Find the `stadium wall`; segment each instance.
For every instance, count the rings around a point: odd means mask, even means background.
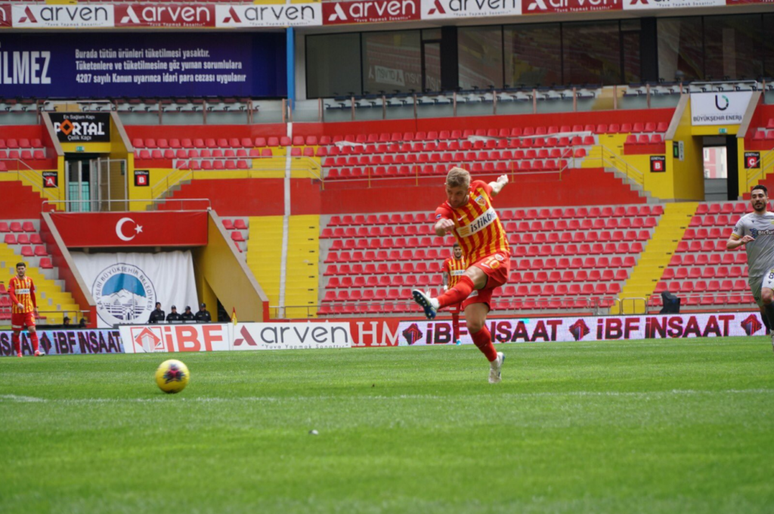
[[[207,304],[211,313],[215,313],[218,299],[229,314],[236,307],[240,321],[263,321],[269,319],[269,303],[266,295],[243,259],[235,253],[235,248],[224,228],[221,219],[215,211],[209,211],[208,222],[208,245],[192,249],[198,297]]]
[[[684,141],[684,161],[672,156],[672,141],[667,141],[666,165],[668,170],[666,174],[671,179],[672,190],[665,195],[659,197],[665,199],[704,201],[703,146],[700,139],[694,135],[694,127],[692,126],[690,100],[685,95],[681,100],[675,115],[679,117],[679,122],[673,140]],[[717,129],[713,134],[718,134]]]

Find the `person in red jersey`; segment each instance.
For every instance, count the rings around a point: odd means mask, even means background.
[[[8,289],[12,305],[12,317],[11,321],[13,333],[12,338],[13,347],[18,357],[22,357],[20,338],[20,333],[26,326],[32,342],[34,355],[39,356],[44,355],[39,349],[39,342],[35,325],[35,317],[37,313],[35,287],[31,278],[26,276],[26,264],[22,262],[16,264],[16,276],[11,278]]]
[[[467,260],[463,257],[461,248],[459,243],[455,242],[453,246],[453,256],[446,259],[442,265],[442,272],[444,291],[454,287],[465,272],[468,266]],[[461,310],[461,302],[454,305],[449,306],[449,310],[452,316],[453,334],[453,339],[456,344],[460,344],[459,325],[459,314]]]
[[[460,245],[463,255],[471,265],[467,269],[456,285],[435,298],[420,290],[412,290],[413,299],[423,308],[427,319],[434,319],[438,309],[461,302],[468,330],[474,343],[490,362],[489,383],[498,383],[501,379],[501,367],[505,357],[503,353],[495,351],[486,322],[493,290],[507,282],[510,265],[510,249],[504,229],[492,204],[492,198],[499,194],[508,181],[507,175],[499,176],[495,182],[472,181],[469,172],[456,166],[448,172],[445,185],[447,200],[436,209],[435,233],[442,237],[452,232]]]

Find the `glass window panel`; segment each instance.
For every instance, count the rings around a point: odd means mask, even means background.
[[[502,88],[503,84],[503,67],[502,30],[500,26],[492,27],[462,27],[458,29],[459,86],[463,89],[470,89],[477,88],[486,89],[491,87]]]
[[[641,31],[641,25],[640,20],[621,20],[621,40],[623,57],[624,77],[624,83],[636,83],[641,81],[641,45],[640,41]]]
[[[562,82],[561,69],[561,33],[560,24],[550,24],[505,26],[504,31],[505,65],[505,84],[511,87],[536,86],[558,84]]]
[[[422,37],[423,41],[441,40],[442,34],[440,27],[435,29],[422,29]]]
[[[307,88],[307,98],[315,98],[348,95],[353,94],[357,95],[361,94],[361,75],[360,34],[352,34],[318,35],[306,37]]]
[[[720,16],[710,16],[704,18],[705,44],[705,68],[707,80],[732,79],[754,79],[760,76],[762,71],[762,45],[761,18],[759,14],[752,15]]]
[[[422,86],[421,73],[421,51],[420,30],[402,31],[362,33],[364,82],[365,93],[384,93],[421,91]]]
[[[425,75],[424,88],[430,91],[441,91],[441,74],[440,43],[424,43],[424,71]]]
[[[661,18],[657,20],[658,56],[659,77],[667,81],[687,81],[704,78],[703,63],[702,30],[702,17],[687,17],[685,18]]]
[[[764,71],[763,75],[770,78],[774,77],[774,38],[770,36],[774,33],[774,14],[765,14],[763,17],[763,33],[770,35],[764,39]]]
[[[620,39],[618,21],[610,22],[578,23],[570,23],[564,24],[562,30],[563,62],[563,75],[565,84],[620,84],[622,76],[621,69]]]

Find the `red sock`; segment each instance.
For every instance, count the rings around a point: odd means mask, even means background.
[[[33,349],[33,353],[38,351],[39,347],[39,341],[38,337],[37,332],[33,333],[30,333],[30,338],[32,343]]]
[[[14,332],[12,336],[12,340],[14,351],[16,354],[20,353],[21,349],[20,342],[20,337],[18,333],[19,332]]]
[[[459,334],[459,314],[457,313],[452,313],[453,329],[453,334],[454,340],[455,342],[460,339]]]
[[[456,285],[436,298],[438,299],[440,308],[459,303],[469,296],[474,289],[474,285],[471,279],[466,276],[462,276]]]
[[[470,333],[474,343],[485,356],[491,362],[497,359],[497,353],[491,341],[491,335],[487,327],[485,325],[478,333]]]

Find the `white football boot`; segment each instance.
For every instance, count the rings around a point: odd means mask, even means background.
[[[505,355],[501,352],[497,352],[497,358],[490,363],[489,384],[495,384],[501,382],[501,371],[502,365],[505,359]]]

